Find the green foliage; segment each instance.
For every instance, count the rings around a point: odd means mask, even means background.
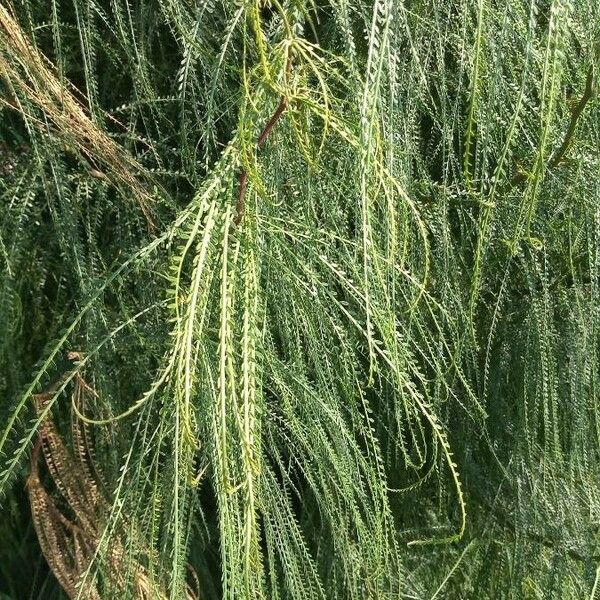
[[[8,0],[0,4],[0,493],[0,598],[65,598],[37,546],[24,487],[38,430],[50,415],[67,441],[72,421],[88,424],[94,463],[107,503],[92,560],[81,566],[81,594],[95,585],[110,598],[110,550],[116,546],[173,600],[186,597],[197,575],[200,599],[451,598],[595,599],[600,593],[600,117],[598,101],[600,9],[596,0],[477,0],[271,0],[218,1]],[[93,401],[82,407],[70,399],[75,371],[94,388]],[[31,398],[74,369],[40,415]],[[64,357],[74,350],[83,356],[74,366]]]

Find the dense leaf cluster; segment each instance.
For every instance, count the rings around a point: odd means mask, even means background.
[[[49,427],[91,462],[103,500],[92,505],[98,517],[73,599],[94,588],[104,598],[140,598],[139,573],[149,597],[179,599],[195,594],[204,599],[581,599],[600,595],[600,146],[600,9],[596,0],[143,0],[1,0],[0,5],[0,447],[0,598],[65,598],[38,543],[25,486],[34,472],[40,499],[75,515],[73,489],[53,489],[52,470],[29,458]],[[84,377],[88,398],[84,407],[73,399]],[[84,427],[90,437],[83,451],[73,433]]]

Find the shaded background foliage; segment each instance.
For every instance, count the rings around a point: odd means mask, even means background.
[[[28,0],[0,4],[0,397],[3,519],[0,523],[0,592],[7,598],[64,598],[36,542],[26,490],[30,452],[42,419],[30,399],[72,368],[67,351],[86,353],[76,368],[98,394],[88,413],[95,457],[111,507],[103,524],[108,544],[118,536],[130,560],[145,565],[162,597],[181,598],[192,570],[199,578],[199,598],[594,598],[600,585],[599,388],[600,139],[597,91],[600,15],[596,1],[295,1],[283,2]],[[52,400],[49,414],[70,443],[72,380]],[[114,598],[105,545],[81,575]],[[256,141],[283,98],[287,106],[260,151]],[[246,213],[234,227],[241,172],[247,172]],[[119,594],[139,598],[133,586]]]

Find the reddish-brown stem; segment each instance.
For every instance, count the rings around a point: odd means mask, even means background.
[[[278,121],[281,117],[287,106],[287,100],[284,96],[281,100],[275,112],[263,130],[257,141],[257,147],[259,148],[263,146],[266,141],[274,127]]]
[[[245,213],[245,197],[248,180],[248,173],[244,168],[240,173],[238,180],[238,195],[236,205],[236,214],[234,218],[234,223],[237,227],[241,222]],[[264,145],[276,124],[279,120],[287,107],[287,100],[284,96],[281,100],[276,110],[258,138],[256,145],[258,149]]]
[[[248,181],[248,173],[246,169],[242,168],[238,178],[238,192],[236,206],[236,214],[233,221],[236,227],[240,224],[243,219],[245,212],[245,198]],[[284,95],[281,100],[275,111],[258,138],[256,144],[257,150],[265,144],[273,129],[284,113],[288,105],[287,99]],[[291,68],[291,60],[288,59],[286,71],[289,76]]]

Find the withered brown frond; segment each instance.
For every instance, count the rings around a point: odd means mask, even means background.
[[[90,574],[93,561],[101,554],[99,547],[110,506],[97,481],[99,475],[93,464],[94,452],[87,425],[74,415],[72,423],[73,453],[67,446],[48,412],[41,421],[31,457],[31,470],[27,484],[34,526],[44,557],[57,580],[71,599],[101,600],[100,586]],[[167,597],[164,590],[154,582],[141,562],[129,557],[122,542],[121,531],[127,530],[127,524],[123,523],[112,535],[103,557],[105,562],[104,579],[101,583],[111,594],[124,592],[132,580],[135,600],[161,600]],[[84,410],[89,399],[97,397],[95,390],[85,382],[79,373],[67,373],[46,391],[32,396],[39,417],[70,375],[74,380],[72,399],[77,408]],[[41,481],[40,468],[42,457],[58,496],[48,492]],[[195,600],[197,596],[189,587],[186,593],[186,600]]]

